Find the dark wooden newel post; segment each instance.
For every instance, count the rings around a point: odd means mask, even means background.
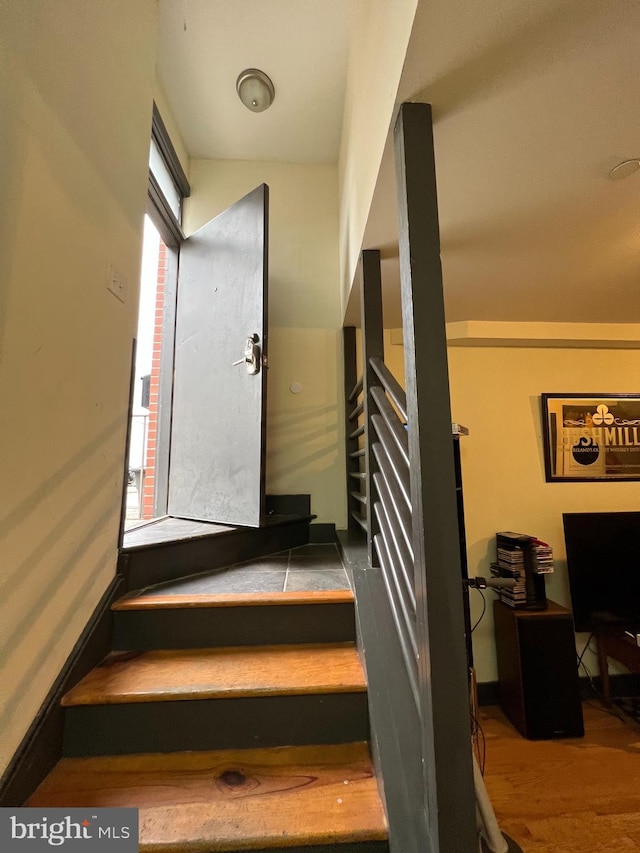
[[[371,449],[374,434],[371,422],[371,417],[375,410],[371,405],[370,390],[376,385],[380,385],[380,381],[370,363],[370,359],[374,357],[384,359],[382,300],[380,254],[379,250],[363,250],[360,257],[362,346],[365,431],[366,489],[367,502],[366,507],[368,545],[370,565],[378,568],[380,564],[373,541],[380,530],[373,506],[373,477],[377,470],[377,464]]]
[[[413,521],[421,709],[423,725],[424,777],[428,827],[434,853],[471,853],[477,849],[470,724],[453,451],[435,171],[431,110],[430,105],[408,103],[401,106],[395,130],[395,143],[400,262]]]
[[[343,327],[344,388],[345,402],[345,442],[348,527],[350,532],[362,531],[353,514],[360,512],[356,501],[352,496],[352,491],[356,488],[352,475],[358,473],[360,469],[358,457],[353,455],[359,452],[358,438],[352,436],[355,426],[350,419],[350,414],[354,408],[354,403],[350,398],[358,380],[357,369],[356,344],[356,330],[353,326]]]

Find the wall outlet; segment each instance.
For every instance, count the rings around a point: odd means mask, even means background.
[[[112,265],[110,264],[108,272],[107,289],[123,303],[126,301],[127,291],[127,282],[124,274]]]

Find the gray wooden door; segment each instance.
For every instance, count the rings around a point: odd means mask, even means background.
[[[177,300],[172,427],[169,469],[168,513],[172,516],[258,528],[264,520],[266,377],[263,361],[267,351],[268,188],[264,183],[197,231],[183,243],[180,250]]]

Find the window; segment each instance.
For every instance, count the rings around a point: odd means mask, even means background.
[[[149,163],[148,206],[147,211],[166,244],[177,249],[184,238],[181,225],[183,199],[190,196],[190,187],[166,128],[155,103],[154,103]]]
[[[184,237],[181,226],[183,199],[190,195],[190,187],[157,108],[154,103],[149,165],[147,218],[145,224],[134,386],[128,455],[129,465],[129,483],[126,499],[125,527],[129,528],[144,520],[165,515],[167,506],[168,466],[171,416],[172,377],[178,250]]]

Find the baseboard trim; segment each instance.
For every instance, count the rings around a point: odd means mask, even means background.
[[[123,577],[117,575],[106,590],[84,629],[5,772],[0,779],[0,807],[20,807],[62,756],[64,712],[60,705],[60,699],[65,693],[110,652],[112,624],[111,605],[124,591]]]
[[[487,706],[500,704],[499,699],[499,684],[497,681],[477,683],[477,696],[478,706],[482,707]]]
[[[308,494],[294,494],[296,495],[277,494],[277,495],[266,495],[266,509],[268,515],[296,515],[307,516],[311,515],[311,496]]]
[[[309,531],[309,542],[312,544],[320,544],[337,543],[337,538],[336,529],[334,523],[311,523]]]
[[[623,674],[610,674],[611,696],[640,696],[640,687],[637,676],[631,673]],[[480,707],[500,704],[499,693],[499,681],[478,683],[477,688],[478,703]],[[595,699],[602,700],[601,685],[601,678],[595,675],[592,679],[582,676],[579,678],[580,696],[582,700]]]

